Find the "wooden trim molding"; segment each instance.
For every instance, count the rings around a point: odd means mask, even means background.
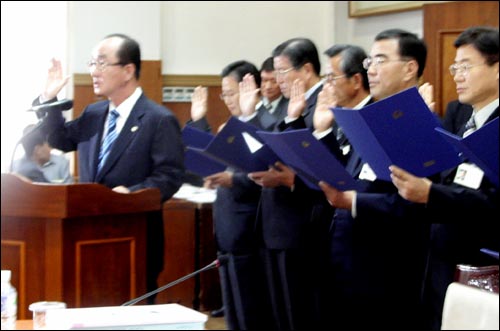
[[[162,75],[162,86],[196,86],[200,85],[209,87],[210,86],[221,86],[221,77],[218,75]],[[89,74],[74,74],[73,76],[74,86],[92,86],[92,80]]]
[[[218,75],[162,75],[163,86],[196,86],[200,85],[208,87],[213,86],[221,86],[221,77]]]

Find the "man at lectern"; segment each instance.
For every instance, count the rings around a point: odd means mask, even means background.
[[[163,202],[171,198],[181,185],[184,174],[183,149],[179,123],[171,111],[147,98],[138,82],[141,69],[141,54],[138,42],[123,34],[113,34],[107,36],[95,46],[92,52],[88,67],[92,80],[94,93],[107,99],[86,106],[79,118],[66,122],[60,109],[51,109],[43,120],[42,130],[48,134],[49,143],[54,147],[66,152],[78,150],[79,182],[88,183],[92,182],[102,184],[119,193],[127,193],[147,188],[159,188]],[[161,211],[148,221],[147,258],[147,291],[157,289],[156,279],[163,268],[163,225]],[[45,90],[34,102],[35,105],[55,101],[58,93],[68,81],[69,77],[64,77],[60,61],[53,59],[49,70]]]

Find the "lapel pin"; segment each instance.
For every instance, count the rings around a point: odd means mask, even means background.
[[[134,132],[138,130],[138,126],[134,126],[131,128],[131,132]]]

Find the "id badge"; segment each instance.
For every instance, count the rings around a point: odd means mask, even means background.
[[[458,168],[454,179],[454,183],[473,189],[477,189],[480,187],[482,180],[484,176],[484,172],[480,168],[473,164],[469,163],[462,163]]]

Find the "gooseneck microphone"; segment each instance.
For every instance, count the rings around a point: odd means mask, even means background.
[[[219,267],[226,264],[228,261],[228,257],[225,255],[220,255],[217,259],[212,262],[208,265],[194,272],[182,277],[163,286],[157,289],[147,293],[139,297],[126,302],[120,306],[129,306],[134,304],[155,294],[167,289],[184,281],[191,278],[196,275],[205,271]]]
[[[33,107],[27,110],[28,111],[33,111],[38,113],[40,112],[44,113],[48,111],[57,110],[65,111],[71,109],[73,106],[73,101],[68,99],[61,99],[63,100],[56,101],[54,102],[41,104]]]

